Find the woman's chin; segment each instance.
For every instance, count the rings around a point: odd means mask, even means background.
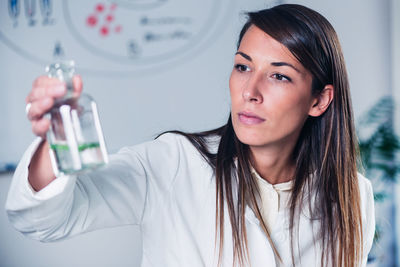
[[[260,146],[265,145],[266,141],[265,139],[265,135],[262,135],[254,133],[254,131],[250,131],[242,132],[244,131],[239,131],[236,135],[240,142],[247,145],[252,146]]]

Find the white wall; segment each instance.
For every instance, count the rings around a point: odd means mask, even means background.
[[[106,76],[84,75],[85,89],[97,99],[107,141],[113,151],[124,145],[137,143],[151,138],[161,131],[169,129],[200,130],[218,126],[226,120],[229,108],[228,79],[239,26],[244,20],[237,17],[240,10],[250,10],[267,6],[267,1],[235,1],[228,8],[232,8],[232,18],[226,25],[225,31],[196,55],[166,69],[158,69],[149,75],[137,75],[133,77],[110,78]],[[335,1],[307,0],[286,2],[306,4],[320,12],[328,18],[336,29],[342,44],[349,73],[355,114],[357,118],[370,107],[380,96],[390,93],[391,80],[390,63],[389,1],[381,0],[339,0]],[[29,240],[13,230],[5,217],[4,206],[7,190],[11,180],[10,175],[0,175],[0,266],[137,266],[140,259],[140,235],[136,227],[127,227],[103,230],[73,238],[60,243],[44,244]],[[0,113],[4,114],[0,120],[1,153],[4,155],[13,150],[11,159],[19,157],[32,138],[29,125],[25,119],[23,98],[10,95],[6,90],[0,89],[0,97],[9,99],[0,108]],[[29,91],[33,78],[42,71],[42,66],[25,60],[0,42],[0,58],[7,58],[6,62],[0,61],[2,72],[24,75],[24,79],[0,79],[0,87],[20,90],[22,96]],[[4,131],[4,127],[14,127],[17,123],[20,130]],[[122,97],[110,98],[110,94]],[[13,112],[13,120],[7,119]],[[14,150],[10,146],[19,147]]]

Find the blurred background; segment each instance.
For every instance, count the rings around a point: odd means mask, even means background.
[[[160,132],[172,129],[196,131],[214,128],[226,122],[229,111],[229,93],[228,82],[239,31],[245,20],[244,12],[260,9],[283,3],[299,3],[316,10],[326,17],[336,29],[343,48],[351,85],[353,105],[365,173],[373,182],[375,194],[377,227],[375,244],[370,254],[369,266],[400,266],[398,242],[400,235],[398,230],[400,199],[396,179],[399,169],[397,153],[400,147],[396,133],[400,133],[399,114],[396,105],[400,98],[400,0],[308,0],[286,1],[258,0],[245,1],[235,0],[121,0],[109,1],[87,0],[83,1],[59,0],[0,0],[0,115],[0,181],[0,266],[139,266],[141,254],[141,236],[138,228],[134,226],[100,230],[59,242],[47,244],[27,239],[13,229],[6,216],[4,206],[13,171],[24,150],[34,139],[25,115],[25,98],[35,78],[44,73],[45,64],[61,59],[75,59],[77,72],[83,77],[85,91],[96,99],[109,152],[114,152],[123,146],[136,144],[153,138]]]

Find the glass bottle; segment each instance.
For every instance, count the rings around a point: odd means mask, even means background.
[[[83,93],[78,97],[73,95],[74,88],[73,87],[72,78],[75,72],[74,61],[65,61],[46,66],[46,72],[49,77],[57,78],[66,83],[67,91],[63,97],[56,99],[54,105],[48,113],[51,122],[47,137],[50,147],[50,156],[55,175],[79,173],[83,171],[93,169],[102,166],[108,162],[108,156],[97,110],[96,104],[92,97]]]

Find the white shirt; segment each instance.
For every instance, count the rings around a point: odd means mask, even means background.
[[[292,180],[290,181],[273,185],[264,179],[258,174],[254,168],[251,168],[252,175],[255,177],[260,191],[261,201],[261,213],[266,224],[269,229],[272,229],[275,225],[277,216],[282,209],[286,210],[290,197],[293,184]]]
[[[156,140],[135,146],[124,148],[116,154],[110,156],[110,162],[105,168],[78,176],[60,176],[39,192],[34,192],[30,186],[27,178],[29,162],[40,141],[34,142],[25,153],[18,166],[13,178],[6,205],[9,219],[16,229],[29,237],[46,242],[64,239],[100,228],[114,227],[120,225],[140,225],[143,238],[142,267],[159,266],[173,267],[182,266],[216,266],[218,251],[215,247],[215,225],[216,193],[215,177],[212,169],[195,148],[185,137],[174,134],[165,134]],[[254,214],[250,208],[246,208],[245,216],[250,260],[253,266],[277,266],[273,251]],[[307,214],[301,214],[299,224],[299,252],[295,246],[296,266],[319,266],[321,253],[318,243],[313,243],[313,227]],[[373,193],[370,182],[360,174],[359,178],[364,242],[363,246],[364,254],[362,267],[366,265],[367,256],[372,244],[375,226]],[[271,237],[283,260],[282,266],[292,266],[288,222],[288,216],[284,209],[279,209],[275,216]],[[231,226],[226,208],[225,217],[224,249],[222,266],[233,266]]]

